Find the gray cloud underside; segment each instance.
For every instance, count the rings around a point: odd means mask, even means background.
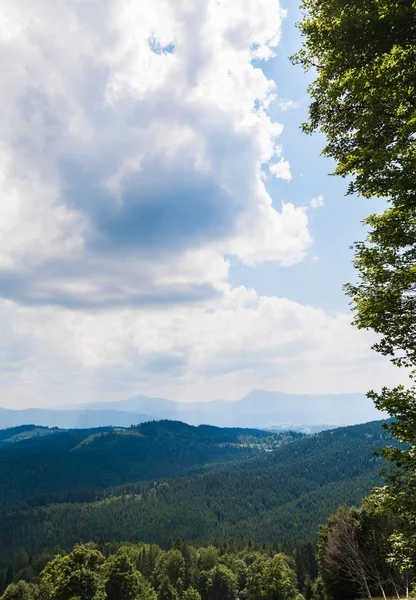
[[[122,253],[131,250],[149,260],[163,256],[168,252],[177,252],[201,245],[231,233],[237,212],[233,207],[225,190],[209,177],[196,173],[192,169],[165,164],[160,160],[144,161],[139,172],[126,177],[122,182],[117,196],[97,185],[98,176],[94,173],[87,173],[81,164],[67,162],[61,167],[63,195],[68,205],[72,205],[87,217],[91,229],[86,248],[104,255]]]
[[[59,290],[59,286],[65,288],[65,283],[71,284],[75,277],[88,280],[89,275],[94,281],[94,266],[72,264],[59,262],[54,264],[44,265],[31,271],[13,272],[0,269],[0,283],[1,297],[31,306],[53,305],[75,310],[94,309],[104,309],[126,307],[144,307],[161,308],[171,305],[182,305],[191,304],[213,299],[219,296],[219,292],[212,286],[208,284],[196,284],[186,283],[182,285],[176,284],[155,286],[151,279],[146,281],[138,274],[131,286],[127,287],[122,278],[119,282],[116,276],[109,277],[108,283],[101,281],[99,289],[94,293],[81,294],[77,292]]]

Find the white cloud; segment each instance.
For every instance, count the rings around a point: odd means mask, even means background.
[[[309,204],[310,204],[311,207],[315,209],[324,207],[324,199],[322,195],[318,195],[318,196],[311,199]]]
[[[269,171],[277,177],[291,182],[292,178],[289,162],[282,159],[276,163],[269,163]]]
[[[307,226],[308,222],[306,209],[302,207],[295,207],[289,203],[283,203],[281,215],[270,206],[259,207],[259,214],[250,214],[245,217],[247,221],[242,228],[246,233],[235,240],[231,252],[247,265],[253,265],[272,260],[278,260],[284,266],[289,266],[301,261],[305,256],[308,248],[312,242]],[[303,223],[303,227],[298,226]]]
[[[288,210],[275,208],[263,185],[263,169],[281,149],[276,143],[283,126],[270,120],[267,109],[275,94],[275,85],[252,60],[273,57],[285,13],[274,0],[244,0],[236,4],[223,0],[142,0],[114,0],[81,2],[45,0],[16,0],[4,8],[0,32],[4,68],[0,88],[3,117],[0,121],[0,184],[3,201],[0,207],[0,268],[8,281],[12,275],[15,283],[7,285],[6,296],[26,302],[89,305],[100,295],[111,303],[109,288],[118,289],[116,303],[134,303],[151,287],[155,296],[162,271],[170,272],[172,255],[186,296],[188,266],[179,274],[187,255],[201,251],[209,262],[197,271],[208,293],[217,283],[207,275],[212,272],[211,261],[219,264],[230,251],[245,261],[273,260],[288,265],[302,259],[309,242],[307,223],[302,210],[293,210],[286,228]],[[277,176],[290,179],[289,165],[283,160],[272,168]],[[159,294],[166,299],[166,287]],[[135,281],[136,273],[146,274]]]
[[[289,110],[294,110],[298,108],[299,108],[300,104],[294,101],[290,100],[279,99],[279,108],[284,112],[288,111]]]
[[[328,315],[323,310],[300,304],[284,298],[259,296],[255,291],[243,287],[232,289],[226,285],[222,299],[200,305],[170,307],[163,310],[146,308],[87,312],[47,307],[30,308],[2,301],[0,327],[1,333],[0,358],[3,403],[12,407],[43,403],[50,405],[72,401],[118,398],[140,392],[168,395],[182,399],[206,399],[218,396],[238,397],[254,387],[311,393],[365,391],[374,385],[374,379],[382,375],[385,382],[397,383],[397,374],[389,364],[369,350],[373,337],[366,332],[359,332],[350,325],[350,314]]]

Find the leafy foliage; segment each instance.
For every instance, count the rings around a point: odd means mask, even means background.
[[[322,131],[326,136],[327,144],[323,152],[337,162],[336,173],[345,176],[354,175],[348,190],[367,196],[382,196],[397,199],[410,206],[414,204],[416,161],[415,139],[416,127],[416,5],[412,0],[303,0],[304,15],[299,25],[304,40],[302,49],[293,57],[293,61],[302,64],[305,69],[315,67],[317,75],[309,90],[312,99],[309,114],[309,122],[304,125],[305,132]]]
[[[353,299],[355,315],[355,324],[360,328],[371,329],[381,335],[381,340],[376,342],[373,347],[377,351],[390,357],[396,365],[409,367],[416,365],[416,203],[408,207],[393,206],[380,215],[372,215],[364,221],[371,228],[366,242],[355,243],[355,267],[359,274],[359,282],[355,285],[346,285],[347,294]]]
[[[401,520],[384,501],[381,495],[372,495],[364,500],[360,508],[349,508],[345,505],[340,507],[336,513],[330,517],[327,525],[320,528],[319,552],[318,552],[320,571],[328,599],[346,600],[355,598],[359,595],[370,597],[374,595],[379,596],[408,594],[408,584],[410,569],[404,570],[396,567],[394,556],[394,544],[392,540],[396,528],[402,525]]]
[[[273,558],[258,560],[249,567],[247,575],[247,596],[248,600],[295,600],[298,594],[296,576],[295,572],[291,566],[287,556],[283,554],[276,554]]]
[[[196,548],[178,539],[174,546],[167,550],[144,544],[121,544],[116,546],[89,544],[76,546],[68,555],[57,554],[31,582],[20,580],[9,585],[0,600],[138,600],[235,600],[239,597],[246,597],[252,600],[295,600],[299,595],[296,585],[296,574],[294,570],[294,561],[282,553],[273,553],[246,548],[239,551],[231,548]],[[187,582],[182,576],[185,571],[191,575]],[[141,570],[144,564],[152,567]]]

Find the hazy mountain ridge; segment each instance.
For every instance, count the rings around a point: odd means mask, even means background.
[[[58,427],[63,429],[72,428],[80,428],[103,427],[114,426],[125,427],[147,421],[154,417],[138,413],[113,410],[97,410],[82,409],[64,410],[35,408],[19,410],[13,410],[0,408],[0,428],[15,427],[22,425],[31,424],[47,427]]]
[[[125,427],[154,419],[180,420],[192,425],[207,424],[223,427],[254,427],[258,428],[314,431],[331,427],[351,425],[380,419],[386,416],[376,410],[372,402],[363,394],[335,394],[319,395],[287,394],[280,392],[269,392],[262,390],[254,390],[238,401],[216,400],[205,402],[179,402],[162,398],[152,398],[145,396],[137,396],[116,402],[98,402],[81,405],[76,404],[62,408],[13,410],[0,409],[0,427],[8,427],[32,423],[51,427],[56,426],[63,428],[78,428],[108,426],[121,426]]]

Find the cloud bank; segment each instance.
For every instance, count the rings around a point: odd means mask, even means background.
[[[216,299],[202,307],[198,304],[170,306],[163,308],[129,308],[90,312],[41,306],[37,310],[8,301],[1,302],[0,340],[0,358],[2,370],[2,396],[9,406],[45,404],[52,406],[77,401],[118,399],[140,393],[165,396],[187,400],[240,397],[252,388],[275,389],[294,392],[325,393],[364,391],[379,378],[395,384],[395,372],[370,353],[371,336],[351,328],[349,315],[328,316],[322,310],[281,298],[260,296],[254,291],[241,287],[227,290],[220,301]]]
[[[0,36],[3,69],[0,85],[0,291],[0,370],[4,405],[55,403],[75,395],[81,400],[145,389],[178,390],[178,397],[205,397],[212,392],[235,396],[240,389],[275,381],[287,388],[298,368],[315,371],[335,365],[329,376],[328,389],[342,370],[356,369],[356,361],[366,355],[367,341],[351,329],[345,316],[329,317],[319,310],[283,299],[261,297],[253,290],[231,287],[228,282],[229,259],[254,267],[270,260],[285,268],[303,261],[311,244],[307,208],[271,198],[265,183],[273,176],[288,181],[293,177],[279,141],[283,126],[270,118],[269,105],[278,99],[275,82],[267,78],[258,64],[274,57],[285,12],[275,0],[61,0],[14,0],[1,9]],[[282,111],[295,106],[291,101],[281,100]],[[314,376],[309,373],[304,386],[313,386]],[[334,340],[345,339],[342,353]]]

